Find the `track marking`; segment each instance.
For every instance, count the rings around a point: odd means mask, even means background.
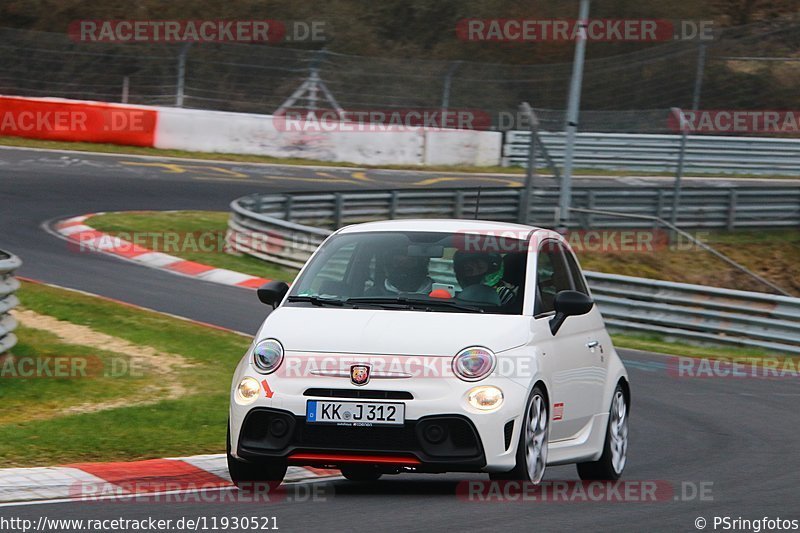
[[[469,179],[472,182],[483,182],[498,183],[512,187],[520,187],[522,183],[518,180],[497,178],[484,176],[476,176]],[[454,181],[459,182],[465,181],[465,177],[445,176],[426,179],[411,183],[411,185],[424,186]]]
[[[191,174],[199,170],[199,176],[212,178],[221,176],[214,176],[213,173],[220,173],[224,179],[250,179],[249,175],[241,172],[217,166],[209,165],[190,165],[175,163],[145,162],[128,161],[120,161],[119,163],[123,165],[148,167],[160,169],[165,173],[172,174]],[[213,176],[207,176],[210,172]]]

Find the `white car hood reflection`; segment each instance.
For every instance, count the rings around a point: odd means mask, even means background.
[[[362,354],[422,355],[452,356],[464,348],[472,346],[483,346],[495,352],[500,352],[526,344],[530,332],[529,317],[514,315],[503,315],[484,313],[440,312],[340,308],[281,307],[271,313],[259,332],[258,339],[277,338],[287,351]]]

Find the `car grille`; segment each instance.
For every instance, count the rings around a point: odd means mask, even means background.
[[[414,396],[410,393],[405,391],[390,391],[362,389],[342,389],[320,388],[309,388],[304,392],[304,396],[340,398],[371,399],[413,400]]]
[[[418,448],[413,428],[409,422],[406,427],[393,428],[389,427],[346,427],[331,425],[325,425],[305,424],[302,419],[297,426],[295,437],[295,442],[298,447],[319,448],[336,448],[358,450],[385,450],[389,451],[408,450],[413,450]]]

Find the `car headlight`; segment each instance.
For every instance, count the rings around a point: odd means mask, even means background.
[[[280,365],[283,359],[284,351],[281,343],[274,339],[267,339],[258,343],[253,350],[253,361],[258,371],[267,374],[274,372]]]
[[[244,405],[252,404],[257,399],[260,389],[260,385],[257,380],[251,377],[244,377],[237,387],[235,395],[237,403]]]
[[[467,396],[467,400],[470,406],[476,409],[487,411],[497,409],[502,405],[504,397],[502,392],[499,388],[492,386],[479,386],[470,390]]]
[[[493,352],[483,347],[471,347],[463,350],[454,357],[452,365],[454,373],[463,380],[468,381],[477,381],[484,378],[494,370],[496,359]]]

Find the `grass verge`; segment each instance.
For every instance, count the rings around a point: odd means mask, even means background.
[[[125,460],[224,452],[230,375],[250,342],[248,338],[152,312],[141,310],[74,292],[25,282],[19,294],[24,309],[94,330],[161,353],[178,355],[187,363],[175,369],[169,378],[184,389],[180,397],[151,397],[147,403],[125,402],[134,389],[157,377],[162,381],[164,376],[146,368],[140,380],[119,377],[26,379],[14,378],[4,381],[0,394],[0,400],[54,416],[44,419],[21,419],[12,413],[0,414],[0,454],[6,466],[27,466],[61,464],[73,462]],[[22,327],[19,331],[20,344],[13,350],[14,354],[56,354],[87,355],[87,347],[60,341],[46,332]],[[87,393],[83,400],[122,400],[122,405],[98,411],[70,414],[53,413],[55,404],[66,394],[70,398]],[[89,354],[96,355],[98,350],[88,349]]]
[[[223,212],[193,211],[155,212],[121,212],[99,215],[91,218],[88,223],[96,229],[127,240],[150,249],[216,267],[228,269],[266,278],[290,281],[296,275],[295,271],[265,262],[249,256],[228,254],[224,250],[224,238],[227,227],[228,214]],[[176,240],[168,241],[165,236],[174,235]]]
[[[769,357],[787,357],[785,354],[757,348],[730,346],[695,345],[667,340],[663,336],[655,335],[624,333],[615,333],[611,335],[615,347],[645,351],[676,356],[699,358],[720,359],[726,360],[733,359],[739,360],[743,359]]]

